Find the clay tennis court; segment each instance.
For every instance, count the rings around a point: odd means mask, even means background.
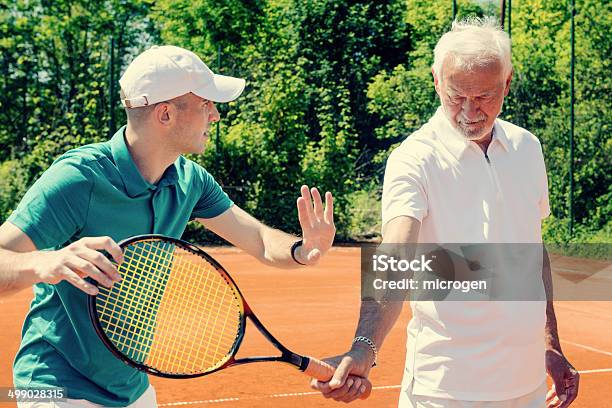
[[[280,270],[264,266],[238,250],[223,248],[209,250],[231,273],[245,297],[260,319],[281,342],[296,352],[321,357],[331,356],[346,351],[352,339],[359,310],[360,282],[360,253],[358,248],[333,248],[316,268],[297,270]],[[156,390],[160,407],[292,407],[339,407],[345,404],[328,401],[310,389],[307,377],[290,366],[272,363],[258,363],[224,370],[210,376],[187,380],[173,380],[150,377]],[[612,302],[556,302],[556,309],[563,349],[569,360],[582,372],[579,398],[572,406],[593,408],[612,407],[608,394],[612,380]],[[405,328],[410,316],[409,308],[405,304],[404,312],[388,337],[379,357],[379,366],[374,369],[370,377],[375,387],[369,400],[352,403],[356,407],[396,407],[399,392],[405,353]],[[33,293],[29,289],[7,298],[0,298],[0,386],[12,386],[11,364],[19,343],[21,326]],[[247,333],[239,355],[266,354],[275,352],[251,325]],[[556,256],[551,256],[553,269],[574,270],[579,274],[579,268],[589,269],[597,261],[584,261]],[[8,402],[1,406],[15,406]]]

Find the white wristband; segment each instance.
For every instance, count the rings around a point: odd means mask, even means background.
[[[363,336],[358,336],[354,338],[352,342],[353,344],[357,342],[363,342],[367,344],[371,349],[374,355],[374,360],[371,367],[375,367],[377,364],[377,355],[378,353],[377,348],[373,341],[367,337]]]

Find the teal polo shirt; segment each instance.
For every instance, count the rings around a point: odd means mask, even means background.
[[[32,186],[8,220],[29,236],[38,249],[58,249],[84,237],[109,236],[118,242],[133,235],[157,233],[175,237],[181,236],[189,220],[196,218],[211,218],[219,215],[231,207],[233,203],[210,174],[194,162],[180,157],[165,172],[158,184],[151,184],[141,176],[126,146],[124,125],[108,142],[84,146],[64,153]],[[109,407],[121,407],[131,404],[140,397],[149,385],[147,375],[125,364],[110,353],[96,335],[87,311],[87,295],[67,282],[63,281],[57,285],[39,284],[34,285],[34,297],[23,327],[21,344],[14,363],[14,382],[16,387],[66,387],[68,399],[84,399]]]

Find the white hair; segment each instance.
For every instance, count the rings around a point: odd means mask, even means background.
[[[435,74],[441,79],[442,65],[447,58],[452,58],[451,62],[457,67],[463,70],[468,71],[476,67],[485,66],[498,60],[502,65],[505,75],[509,74],[512,68],[511,57],[511,41],[507,33],[502,30],[495,17],[487,17],[481,18],[471,17],[464,20],[453,22],[451,30],[444,34],[438,42],[434,50],[434,62],[432,67]]]

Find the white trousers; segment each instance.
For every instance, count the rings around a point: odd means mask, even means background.
[[[544,408],[547,391],[546,381],[536,390],[526,395],[511,400],[495,401],[465,401],[414,395],[413,396],[412,391],[414,380],[409,387],[401,390],[399,401],[398,408]]]
[[[86,400],[67,399],[63,401],[53,402],[17,402],[17,408],[104,408],[104,405],[95,404]],[[154,388],[150,385],[140,398],[125,408],[157,408],[156,394]]]

